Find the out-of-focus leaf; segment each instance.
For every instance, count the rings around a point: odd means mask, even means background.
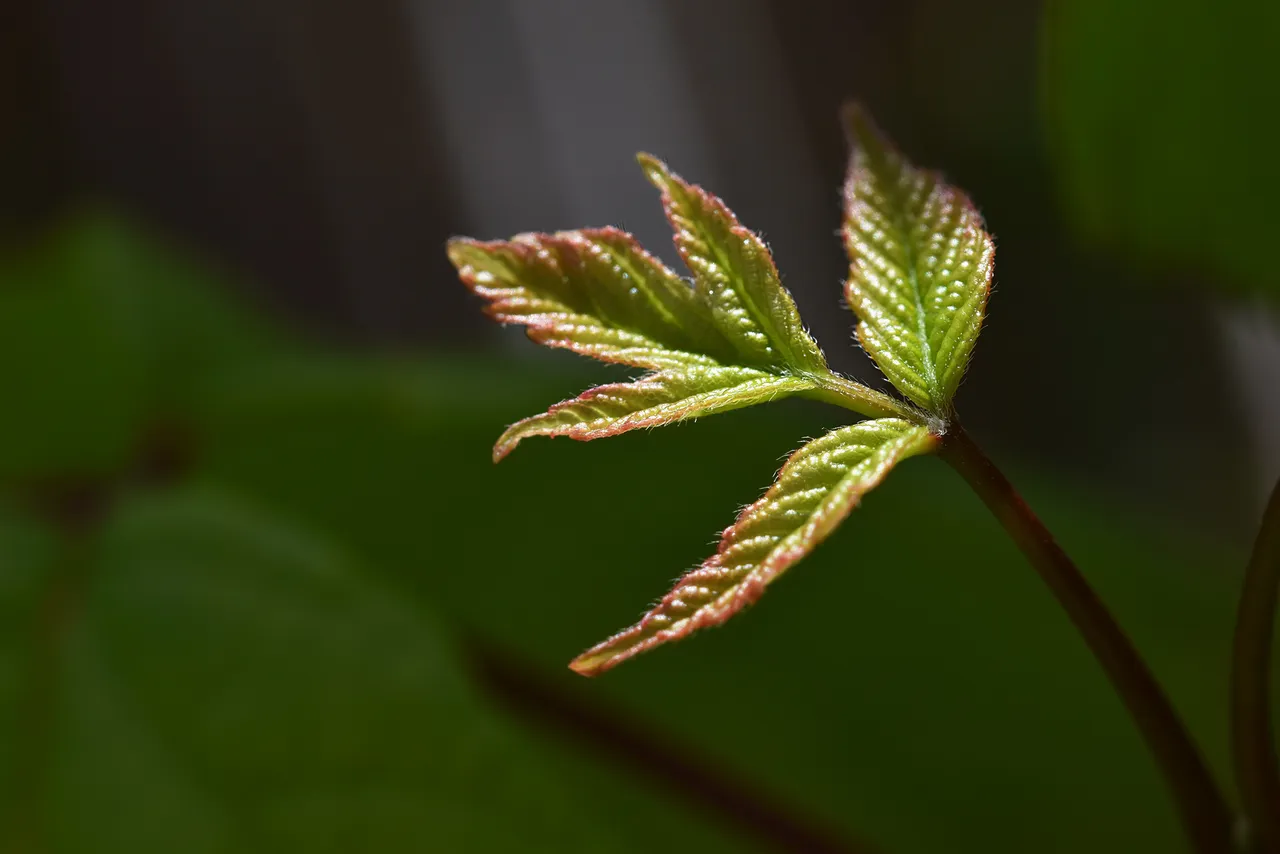
[[[878,485],[899,461],[931,450],[936,441],[926,428],[896,419],[880,419],[840,428],[802,447],[792,455],[767,493],[740,514],[734,525],[724,531],[717,554],[680,579],[673,589],[635,625],[622,631],[578,657],[570,666],[583,675],[596,675],[633,656],[706,627],[718,625],[759,598],[765,587],[829,536],[861,501],[862,496]]]
[[[15,809],[30,806],[26,798],[33,781],[27,778],[27,759],[33,746],[29,740],[13,737],[28,727],[35,711],[28,699],[38,680],[31,657],[25,654],[50,617],[44,601],[58,551],[55,533],[31,517],[4,503],[0,503],[0,826],[19,824],[23,816],[15,815]]]
[[[11,250],[0,262],[0,387],[5,388],[5,415],[0,420],[0,478],[66,473],[93,474],[117,468],[135,448],[141,428],[149,418],[173,417],[198,404],[207,380],[215,374],[250,361],[270,348],[268,330],[238,307],[210,276],[159,243],[113,217],[97,214],[74,219],[36,243]]]
[[[138,318],[128,298],[117,289],[120,280],[102,274],[94,246],[79,242],[75,236],[68,244],[56,241],[7,261],[0,273],[0,387],[5,388],[5,414],[0,420],[0,477],[66,470],[101,472],[121,463],[131,449],[146,408],[145,375]]]
[[[1069,622],[977,499],[942,465],[904,465],[789,580],[786,598],[745,613],[672,656],[640,659],[589,686],[720,759],[735,774],[902,854],[965,851],[999,854],[1181,850],[1181,831],[1141,739]],[[654,568],[690,566],[707,553],[707,530],[723,507],[749,503],[801,434],[820,436],[833,426],[831,411],[794,400],[643,437],[644,455],[623,441],[549,447],[495,469],[486,462],[485,425],[519,414],[564,379],[507,364],[488,366],[497,394],[474,395],[467,389],[484,366],[349,364],[261,377],[262,389],[218,404],[204,474],[238,484],[349,544],[454,618],[554,669],[590,639],[616,628],[615,617],[653,594]],[[1243,565],[1244,555],[1194,538],[1055,479],[1023,471],[1014,478],[1117,613],[1220,770],[1225,771],[1226,719],[1222,697],[1236,589],[1220,568]],[[625,486],[598,502],[601,472]],[[619,544],[620,530],[638,530],[643,548]],[[563,547],[568,516],[575,548]],[[450,486],[424,495],[424,483]]]
[[[447,250],[464,283],[489,302],[485,310],[499,322],[524,324],[533,341],[656,372],[634,383],[600,387],[513,426],[498,442],[493,457],[500,460],[523,438],[537,434],[588,440],[735,409],[791,394],[829,395],[835,386],[869,415],[916,416],[886,396],[831,374],[816,344],[804,328],[791,296],[782,285],[767,249],[758,237],[743,227],[719,199],[679,178],[653,157],[639,156],[647,177],[661,189],[664,207],[676,233],[675,244],[695,279],[693,287],[639,247],[630,235],[612,228],[517,236],[509,241],[480,242],[466,238],[451,239]]]
[[[850,106],[845,114],[852,150],[845,190],[844,240],[851,264],[845,295],[859,319],[857,330],[859,341],[894,385],[917,405],[946,417],[981,328],[993,270],[994,246],[969,198],[935,173],[915,168],[887,141],[860,108]]]
[[[1280,288],[1273,250],[1279,218],[1273,201],[1280,195],[1280,171],[1274,167],[1272,114],[1264,105],[1274,102],[1277,78],[1273,47],[1280,41],[1280,5],[1230,1],[1217,5],[1194,0],[1130,0],[1121,4],[1100,0],[1047,4],[1042,27],[1040,90],[1046,142],[1057,169],[1057,184],[1072,225],[1091,244],[1127,253],[1149,266],[1176,272],[1181,283],[1188,267],[1211,271],[1222,285],[1279,297]]]
[[[431,613],[396,596],[333,546],[239,500],[207,489],[128,502],[96,541],[66,548],[53,574],[47,542],[0,519],[0,615],[59,596],[40,633],[30,633],[32,620],[18,620],[22,633],[0,624],[0,758],[21,751],[20,780],[9,779],[10,764],[0,765],[0,816],[22,818],[0,827],[0,848],[34,854],[212,852],[639,851],[612,829],[630,809],[616,779],[575,770],[580,761],[531,740],[478,697],[460,666],[458,649]],[[699,847],[726,845],[717,834],[659,811],[658,824]],[[33,684],[44,686],[33,698],[23,692]]]

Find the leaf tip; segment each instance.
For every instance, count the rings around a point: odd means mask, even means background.
[[[568,666],[571,670],[579,675],[590,678],[596,677],[653,646],[652,641],[636,643],[635,639],[638,631],[638,625],[624,630],[586,650],[571,661]]]
[[[446,253],[451,263],[460,270],[469,264],[475,249],[476,241],[472,238],[460,236],[455,236],[448,239],[446,243]]]
[[[521,440],[522,437],[514,432],[514,426],[504,432],[497,440],[492,450],[492,460],[495,465],[504,459],[514,450]]]
[[[847,142],[851,149],[865,151],[871,153],[884,151],[889,147],[886,138],[863,105],[856,101],[846,101],[841,108],[840,115]]]
[[[607,659],[597,655],[593,655],[589,652],[581,655],[571,661],[568,666],[570,670],[583,677],[592,678],[608,669],[606,665]]]
[[[672,177],[670,170],[662,160],[650,154],[640,151],[636,156],[637,161],[644,173],[646,178],[657,188],[665,190]]]
[[[854,129],[865,121],[866,110],[861,102],[851,99],[842,103],[839,113],[842,125],[851,137],[854,133]]]

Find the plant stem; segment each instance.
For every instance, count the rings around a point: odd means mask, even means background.
[[[957,423],[951,424],[938,454],[962,475],[995,516],[1056,597],[1109,677],[1150,749],[1171,790],[1185,830],[1198,854],[1227,854],[1232,851],[1232,815],[1200,753],[1158,682],[1091,586],[1011,484]]]
[[[805,396],[839,406],[871,418],[898,418],[922,424],[925,414],[912,406],[833,373],[819,378],[818,387],[805,394]]]
[[[1280,782],[1270,713],[1270,672],[1277,598],[1280,593],[1280,485],[1278,481],[1266,508],[1244,580],[1237,616],[1232,665],[1232,740],[1237,782],[1258,850],[1270,854],[1280,851]]]

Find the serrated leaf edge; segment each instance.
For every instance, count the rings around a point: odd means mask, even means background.
[[[847,247],[855,237],[847,220],[856,197],[853,189],[857,176],[854,164],[858,154],[863,153],[869,158],[897,156],[903,165],[931,178],[934,184],[929,196],[946,196],[950,203],[962,206],[972,215],[966,233],[984,232],[982,215],[967,193],[948,183],[942,172],[913,166],[858,103],[848,103],[842,110],[842,119],[850,146],[849,167],[844,185],[845,221],[841,230]],[[956,366],[959,350],[954,348],[943,375],[956,372],[946,385],[940,383],[933,344],[929,340],[923,294],[920,284],[914,250],[909,250],[912,263],[906,271],[915,303],[918,328],[914,331],[921,349],[923,376],[917,377],[925,387],[916,389],[920,399],[900,388],[915,404],[926,405],[932,414],[948,419],[955,394],[966,372],[972,349],[964,354],[966,365]],[[985,323],[986,307],[989,298],[994,269],[994,245],[987,234],[986,246],[978,263],[984,280],[976,295],[980,303],[977,308],[978,325],[973,334],[975,344]],[[863,318],[867,306],[853,291],[854,282],[851,275],[845,286],[846,301],[859,317],[857,332],[859,342],[870,355],[881,350],[868,342],[869,325]],[[941,338],[945,341],[956,336],[962,314],[958,311]],[[872,359],[888,358],[901,363],[901,359],[890,351]],[[905,234],[911,230],[898,220],[898,229]],[[851,265],[856,267],[857,261],[851,258]]]
[[[595,387],[574,398],[555,404],[546,411],[514,423],[498,438],[493,450],[493,461],[499,462],[512,452],[523,439],[534,436],[567,437],[580,441],[588,441],[615,436],[629,431],[667,425],[692,417],[716,414],[771,401],[781,397],[813,390],[818,386],[811,378],[777,375],[736,366],[715,366],[730,371],[750,372],[758,375],[733,385],[720,387],[646,408],[624,416],[599,418],[595,421],[539,428],[570,407],[590,403],[595,399],[632,391],[676,378],[681,371],[657,372],[630,383],[613,383]]]
[[[757,252],[780,291],[779,297],[787,303],[798,324],[798,333],[793,336],[777,328],[768,307],[759,305],[747,291],[732,288],[754,325],[778,354],[786,366],[798,373],[819,375],[829,370],[825,357],[816,341],[804,325],[792,296],[783,284],[771,252],[760,236],[740,222],[735,214],[722,199],[699,185],[686,181],[659,158],[642,151],[635,156],[646,177],[660,192],[664,213],[676,236],[675,246],[696,282],[699,276],[699,262],[689,252],[685,241],[690,240],[706,245],[711,254],[725,256],[725,248],[703,241],[695,232],[696,225],[681,208],[685,205],[676,198],[676,191],[688,198],[693,204],[724,220],[732,237]],[[714,264],[727,270],[728,266],[722,256]]]
[[[844,491],[835,487],[803,526],[790,534],[740,582],[712,602],[636,644],[611,652],[621,642],[645,632],[655,621],[661,608],[680,595],[687,581],[697,579],[699,573],[716,574],[725,551],[732,545],[731,534],[755,511],[773,499],[777,485],[771,486],[764,496],[742,511],[733,525],[723,532],[717,553],[681,578],[674,588],[637,623],[594,646],[573,660],[568,667],[581,675],[596,676],[627,660],[668,642],[681,639],[700,629],[721,624],[740,610],[758,600],[769,584],[810,552],[846,519],[864,495],[879,485],[898,463],[908,458],[935,450],[940,439],[925,427],[906,421],[899,421],[905,429],[902,436],[873,452],[881,458],[872,470]],[[804,451],[803,447],[791,455],[787,462]]]
[[[492,285],[486,278],[487,272],[478,269],[465,255],[469,251],[488,254],[514,247],[537,249],[543,244],[566,243],[579,248],[593,237],[624,240],[636,254],[678,280],[678,276],[641,247],[631,234],[612,227],[550,233],[520,233],[507,240],[482,241],[467,237],[451,237],[446,246],[448,255],[464,285],[483,300],[482,311],[493,320],[503,325],[523,325],[530,340],[540,345],[563,349],[604,362],[660,370],[680,365],[714,365],[722,364],[710,355],[669,347],[641,333],[610,325],[600,318],[582,314],[557,301],[545,298],[547,305],[545,312],[515,313],[508,311],[502,293],[519,289]],[[575,341],[571,334],[578,327],[593,327],[607,332],[628,345],[612,347]]]

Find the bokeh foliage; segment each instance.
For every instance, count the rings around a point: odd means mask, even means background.
[[[1258,292],[1280,299],[1280,278],[1271,256],[1279,216],[1274,200],[1280,195],[1280,170],[1275,167],[1272,102],[1279,81],[1273,48],[1280,39],[1280,5],[1240,0],[1212,4],[1203,0],[1065,0],[1048,3],[1042,26],[1041,96],[1046,136],[1070,222],[1089,242],[1126,254],[1185,281],[1190,271],[1238,291]]]
[[[841,412],[803,401],[603,443],[542,442],[495,469],[488,450],[501,427],[558,392],[572,369],[438,356],[384,358],[301,345],[239,305],[215,276],[114,220],[98,215],[6,259],[0,272],[0,369],[11,395],[0,429],[4,482],[0,538],[0,842],[32,852],[649,850],[752,851],[754,843],[653,782],[505,711],[476,679],[462,652],[472,636],[507,650],[572,696],[590,695],[727,768],[788,807],[900,852],[1179,851],[1179,830],[1158,777],[1121,707],[1070,626],[983,509],[939,463],[918,460],[869,498],[860,513],[785,582],[788,593],[692,643],[669,647],[586,686],[564,670],[564,661],[629,617],[693,562],[803,438],[844,423]],[[1220,766],[1225,750],[1224,688],[1237,554],[1187,540],[1048,479],[1023,473],[1030,497],[1119,614]],[[146,462],[159,434],[164,466]]]
[[[0,724],[1,848],[30,852],[169,851],[628,851],[648,824],[666,826],[696,845],[744,846],[628,779],[515,725],[477,691],[453,634],[429,602],[389,590],[385,576],[341,545],[344,535],[297,524],[227,478],[196,478],[190,469],[213,443],[228,390],[275,364],[310,363],[306,354],[240,307],[205,273],[116,220],[98,215],[79,220],[49,241],[17,250],[0,273],[6,387],[14,392],[0,432],[6,507],[0,518]],[[361,379],[376,390],[382,370],[364,370]],[[339,457],[359,458],[360,448],[338,448]],[[377,424],[391,413],[367,412]]]

